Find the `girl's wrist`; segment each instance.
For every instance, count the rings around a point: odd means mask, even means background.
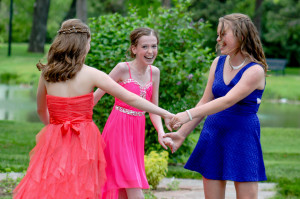
[[[165,119],[167,117],[170,115],[171,115],[171,113],[165,110],[163,114],[160,116]]]
[[[165,135],[165,132],[163,131],[159,132],[158,131],[158,136],[162,136]]]
[[[193,118],[189,110],[184,111],[186,112],[190,121],[194,120],[193,119]]]

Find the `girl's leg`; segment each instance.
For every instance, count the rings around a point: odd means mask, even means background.
[[[237,199],[257,199],[258,197],[258,182],[234,182],[235,186]]]
[[[226,181],[222,180],[214,180],[208,179],[203,177],[203,181],[204,189],[205,199],[224,199],[225,197]]]
[[[144,193],[143,195],[142,189],[138,188],[127,188],[126,191],[128,199],[144,199]]]
[[[118,192],[118,199],[128,199],[127,196],[126,189],[122,188],[124,189],[119,189]]]

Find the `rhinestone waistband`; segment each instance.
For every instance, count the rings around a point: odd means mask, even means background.
[[[128,109],[118,106],[115,106],[115,109],[121,112],[125,113],[129,115],[138,116],[144,116],[145,114],[145,112],[141,112],[135,111]]]

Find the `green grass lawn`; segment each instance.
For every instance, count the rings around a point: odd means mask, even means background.
[[[300,88],[299,90],[300,82],[300,75],[289,75],[279,76],[273,75],[266,78],[266,87],[263,96],[264,99],[278,99],[285,98],[291,100],[300,100]]]
[[[278,183],[278,191],[277,198],[295,198],[300,197],[300,129],[290,128],[262,128],[261,138],[268,181]],[[8,170],[20,172],[25,171],[28,165],[29,159],[28,154],[35,144],[35,135],[40,131],[43,126],[41,123],[31,123],[7,121],[0,121],[0,172],[4,172]],[[168,169],[167,177],[187,178],[202,179],[200,174],[183,169],[183,165],[179,165],[175,166],[169,166]],[[190,135],[194,141],[193,145],[195,145],[200,134],[195,133]]]
[[[281,199],[290,198],[300,198],[300,129],[294,128],[262,128],[261,137],[261,142],[262,146],[268,182],[273,182],[278,183],[278,193],[275,198],[283,198]],[[183,164],[178,166],[169,166],[168,168],[169,170],[167,175],[168,177],[187,178],[200,179],[203,177],[201,175],[195,172],[190,171],[183,169]],[[190,135],[192,138],[192,140],[197,140],[199,136],[198,132]]]
[[[20,172],[25,171],[27,167],[29,162],[29,158],[28,154],[30,150],[34,147],[35,143],[35,135],[40,131],[43,126],[43,123],[32,123],[8,121],[0,121],[0,157],[1,161],[0,166],[0,172],[4,172],[7,168],[13,171]]]
[[[37,81],[40,73],[36,67],[36,64],[41,60],[44,64],[46,61],[46,57],[44,54],[36,53],[31,53],[27,52],[28,44],[26,43],[13,43],[11,52],[12,52],[10,57],[7,56],[8,52],[8,48],[7,44],[0,44],[0,82],[19,83],[31,83]],[[49,45],[46,45],[45,52],[47,52],[49,48]]]

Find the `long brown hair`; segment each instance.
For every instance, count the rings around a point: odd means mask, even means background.
[[[132,52],[132,47],[134,46],[136,47],[140,38],[143,36],[148,36],[153,35],[155,36],[157,40],[157,44],[159,44],[159,40],[157,32],[152,29],[148,28],[137,28],[131,32],[130,36],[130,40],[131,44],[129,49],[127,50],[131,52],[130,53],[131,58],[135,58],[136,55]]]
[[[241,52],[244,56],[248,57],[251,61],[255,62],[263,66],[265,73],[266,73],[268,69],[268,65],[267,65],[265,56],[257,29],[254,25],[250,18],[246,15],[238,13],[236,13],[232,14],[226,15],[220,18],[219,19],[219,23],[221,26],[220,37],[221,37],[224,30],[224,26],[226,22],[230,22],[229,24],[233,32],[239,43],[239,47],[235,50],[235,54],[239,52]]]
[[[42,74],[46,81],[51,82],[56,82],[65,81],[73,78],[76,74],[82,67],[84,63],[87,52],[87,45],[89,41],[90,35],[90,31],[87,25],[78,19],[71,19],[62,23],[62,25],[49,50],[47,58],[47,64],[43,65],[40,61],[37,65],[37,68],[42,71]]]

